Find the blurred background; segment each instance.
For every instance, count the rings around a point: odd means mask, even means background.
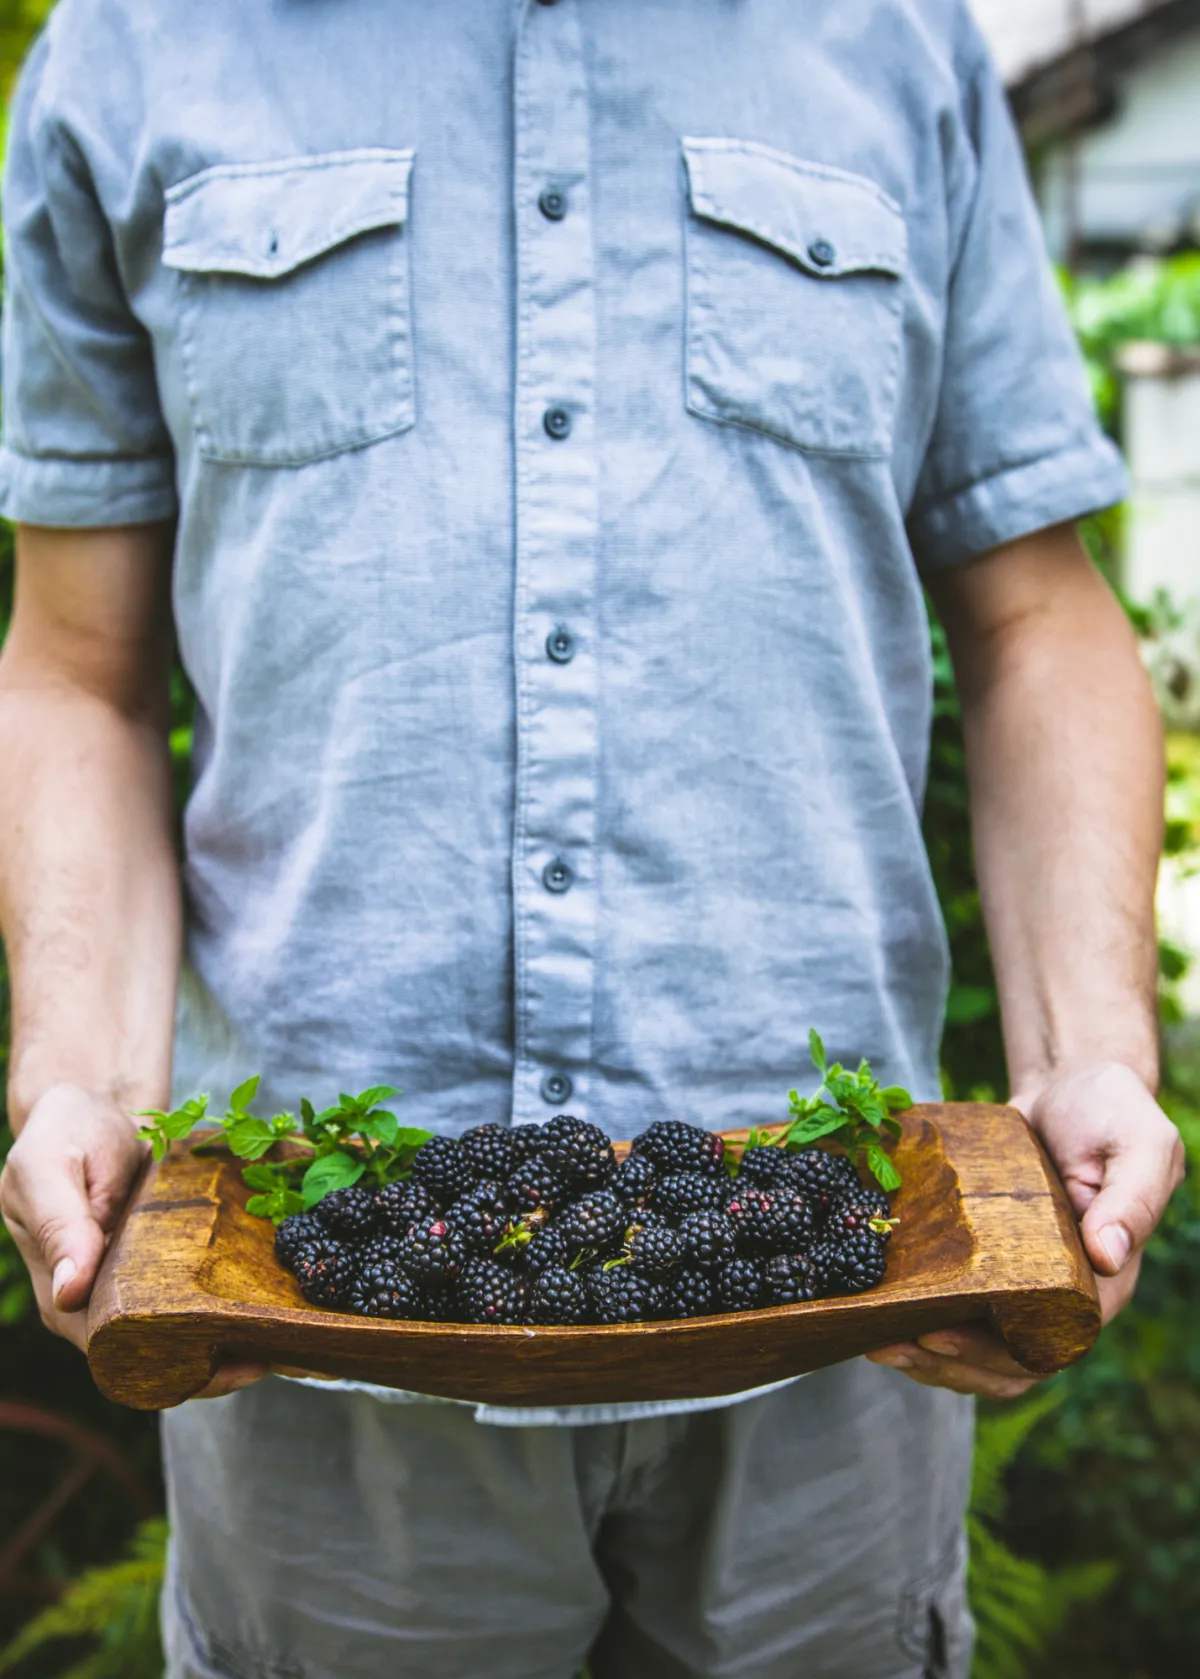
[[[1136,625],[1169,729],[1168,838],[1161,879],[1160,993],[1167,1107],[1185,1135],[1193,1170],[1148,1253],[1136,1305],[1106,1334],[1093,1356],[1014,1407],[981,1410],[970,1534],[972,1599],[980,1631],[975,1679],[1171,1679],[1200,1669],[1200,1348],[1192,1304],[1200,1295],[1200,374],[1200,0],[971,0],[1008,81],[1045,224],[1104,422],[1126,451],[1133,479],[1131,502],[1087,526],[1088,545]],[[164,1543],[155,1422],[102,1401],[77,1354],[41,1331],[12,1245],[0,1227],[0,1672],[21,1679],[161,1679],[155,1615]],[[943,1059],[949,1098],[1002,1098],[1005,1084],[995,993],[972,864],[957,706],[940,627],[930,619],[937,678],[935,740],[925,830],[955,958]],[[0,94],[6,99],[17,65],[49,7],[44,0],[0,0]],[[190,737],[187,688],[178,678],[173,746],[183,789]],[[0,637],[11,605],[11,534],[0,528]],[[0,958],[0,1073],[7,1046],[7,992]],[[8,1141],[0,1108],[0,1159]]]

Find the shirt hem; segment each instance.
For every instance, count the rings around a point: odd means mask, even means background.
[[[33,457],[6,445],[0,448],[0,514],[11,521],[64,528],[89,528],[153,522],[174,517],[178,510],[172,457],[109,460],[77,460],[66,457]]]

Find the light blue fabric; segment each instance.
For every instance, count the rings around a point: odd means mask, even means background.
[[[1002,93],[965,6],[956,0],[468,0],[206,1],[64,0],[22,79],[10,136],[1,508],[12,519],[79,527],[179,515],[174,596],[182,656],[198,695],[194,790],[186,816],[189,959],[176,1067],[179,1088],[224,1090],[253,1070],[280,1105],[386,1079],[404,1089],[403,1118],[449,1133],[485,1119],[540,1124],[563,1106],[623,1138],[668,1115],[718,1128],[780,1118],[815,1024],[835,1057],[869,1056],[883,1078],[933,1098],[948,958],[920,832],[931,680],[920,574],[1120,498],[1123,473],[1096,426],[1048,265]],[[554,1073],[573,1081],[569,1102],[541,1092]],[[567,201],[557,220],[538,206],[548,186]]]

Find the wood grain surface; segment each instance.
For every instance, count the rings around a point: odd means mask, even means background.
[[[917,1106],[905,1114],[895,1158],[903,1177],[885,1281],[864,1295],[685,1321],[602,1327],[498,1327],[376,1321],[311,1308],[272,1253],[272,1225],[246,1214],[240,1162],[219,1151],[195,1154],[182,1144],[141,1179],[108,1252],[89,1308],[89,1361],[98,1387],[113,1400],[144,1410],[174,1406],[204,1388],[218,1364],[229,1358],[265,1360],[282,1370],[310,1371],[493,1405],[535,1406],[720,1396],[807,1372],[902,1339],[976,1319],[990,1320],[1019,1362],[1035,1374],[1051,1374],[1089,1351],[1101,1327],[1096,1289],[1065,1194],[1051,1164],[1019,1113],[993,1105]]]

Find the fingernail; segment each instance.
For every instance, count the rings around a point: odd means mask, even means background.
[[[52,1279],[52,1295],[56,1306],[61,1292],[73,1279],[77,1273],[78,1268],[76,1263],[71,1257],[63,1257],[55,1268]]]
[[[919,1344],[924,1348],[942,1356],[957,1357],[961,1354],[962,1349],[961,1344],[952,1338],[937,1333],[921,1337]]]
[[[1127,1232],[1120,1224],[1112,1224],[1104,1228],[1099,1234],[1099,1241],[1116,1270],[1122,1269],[1129,1258],[1132,1243]]]
[[[912,1368],[913,1361],[906,1353],[890,1353],[873,1355],[876,1361],[896,1370],[908,1370]]]

